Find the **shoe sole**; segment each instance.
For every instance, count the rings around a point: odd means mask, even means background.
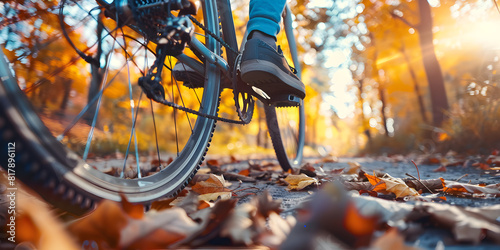
[[[291,93],[302,99],[305,99],[305,87],[302,82],[294,78],[282,71],[279,67],[272,63],[267,61],[255,59],[256,60],[249,60],[242,63],[241,68],[241,77],[244,82],[261,90],[271,97],[284,94],[282,93]]]

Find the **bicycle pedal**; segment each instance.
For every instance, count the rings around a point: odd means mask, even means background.
[[[292,94],[282,94],[284,95],[279,95],[271,96],[271,99],[267,101],[268,106],[269,105],[273,105],[277,107],[297,107],[302,105],[302,99]]]

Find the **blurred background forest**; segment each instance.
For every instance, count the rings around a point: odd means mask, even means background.
[[[330,154],[338,156],[368,154],[390,154],[416,152],[425,153],[455,151],[462,153],[487,153],[500,147],[500,88],[499,84],[500,56],[500,14],[494,0],[325,0],[290,0],[289,4],[294,14],[295,35],[298,42],[303,71],[303,80],[307,87],[306,108],[307,119],[306,134],[306,155]],[[77,56],[60,34],[57,13],[57,1],[2,0],[0,4],[0,43],[14,68],[20,84],[43,114],[50,113],[46,118],[48,126],[60,126],[52,123],[53,112],[68,113],[87,102],[86,98],[74,99],[71,104],[67,98],[80,93],[84,96],[95,90],[95,81],[106,63],[102,56],[101,68],[93,68]],[[261,152],[272,147],[266,128],[262,107],[258,106],[253,122],[246,126],[218,123],[210,153],[232,155]],[[248,11],[248,1],[232,1],[236,28],[240,38],[244,34]],[[109,127],[102,125],[97,133],[112,132],[102,144],[128,139],[127,127]],[[127,84],[117,84],[106,94],[114,104],[127,105]],[[237,119],[230,90],[222,92],[221,116]],[[138,131],[139,149],[146,151],[151,149],[154,136],[148,127]],[[112,109],[104,102],[102,112],[105,120],[120,120],[124,115],[131,116],[130,111]],[[92,47],[91,53],[110,53],[110,45]],[[75,40],[84,39],[87,35],[84,28],[72,35]],[[287,52],[286,37],[280,34],[277,41]],[[165,125],[160,127],[166,135],[174,128]],[[160,113],[168,114],[168,110],[156,109]],[[138,103],[137,107],[150,105]],[[106,147],[101,145],[100,149],[105,151]]]

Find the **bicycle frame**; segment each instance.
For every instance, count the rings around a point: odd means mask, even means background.
[[[300,64],[298,60],[298,53],[295,38],[293,32],[292,24],[291,11],[288,5],[285,6],[283,17],[284,15],[284,23],[285,31],[288,43],[289,43],[290,51],[295,69],[297,70],[297,74],[301,79],[301,71]],[[198,51],[206,58],[209,63],[214,64],[225,74],[230,74],[231,68],[228,62],[223,58],[213,53],[205,47],[206,46],[195,37],[193,37],[190,44],[190,48]],[[186,54],[182,54],[176,57],[180,62],[184,63],[203,75],[205,71],[199,65],[196,60],[185,55]],[[221,13],[223,22],[233,22],[232,15],[228,15],[229,11],[225,11],[224,13]],[[246,42],[246,32],[245,35],[245,40],[244,38],[240,47],[243,48]]]

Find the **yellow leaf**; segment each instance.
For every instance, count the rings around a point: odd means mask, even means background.
[[[232,196],[232,192],[217,192],[213,193],[208,193],[197,196],[200,201],[208,201],[206,202],[214,201],[218,200],[220,196],[220,200],[227,200],[231,198]]]
[[[291,190],[301,190],[308,186],[312,184],[318,184],[317,180],[308,176],[304,174],[300,174],[302,175],[289,175],[283,180],[289,184],[288,189]]]
[[[407,186],[402,179],[398,178],[394,178],[388,175],[383,175],[389,177],[385,178],[379,178],[386,183],[386,190],[395,194],[397,198],[401,197],[410,196],[418,196],[419,194],[416,190]]]

